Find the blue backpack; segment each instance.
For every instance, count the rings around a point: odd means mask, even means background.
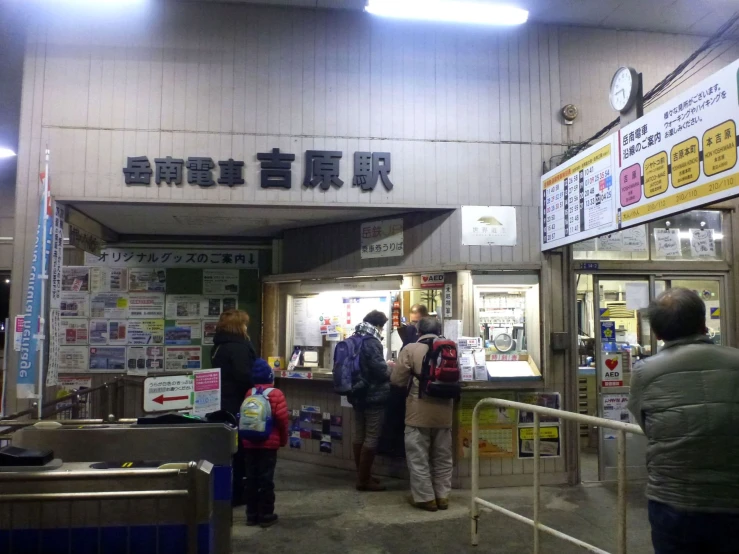
[[[351,393],[355,385],[359,382],[361,370],[360,365],[360,353],[364,340],[369,336],[352,335],[343,341],[339,342],[334,350],[333,378],[334,392],[340,395],[345,396]]]
[[[266,441],[270,436],[273,426],[271,405],[268,397],[273,388],[262,389],[261,387],[256,387],[251,389],[251,394],[245,398],[240,408],[238,422],[238,435],[240,439],[245,439],[254,442]]]

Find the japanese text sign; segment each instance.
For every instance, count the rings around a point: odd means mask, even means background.
[[[194,388],[192,375],[173,376],[153,377],[145,379],[144,384],[143,407],[145,412],[152,412],[188,409],[192,407],[192,397]]]
[[[368,222],[364,222],[360,224],[361,249],[361,259],[395,257],[404,255],[403,234],[403,218]]]
[[[739,59],[679,96],[665,102],[637,120],[542,177],[543,222],[542,235],[542,250],[547,250],[664,217],[739,195],[739,171],[735,170],[738,158],[736,132],[739,115]]]
[[[85,253],[85,266],[128,267],[155,267],[160,268],[183,267],[219,267],[235,269],[252,268],[256,269],[258,265],[258,252],[253,250],[229,249],[205,249],[151,248],[135,248],[105,248],[97,255]]]
[[[517,241],[516,208],[509,206],[461,206],[462,224],[462,245],[490,246],[515,246]]]

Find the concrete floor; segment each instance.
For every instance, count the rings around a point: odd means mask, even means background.
[[[474,552],[525,553],[532,551],[532,528],[495,513],[482,513],[480,520],[480,546],[475,549],[469,543],[468,491],[453,491],[449,511],[428,514],[407,505],[407,483],[399,480],[386,480],[390,490],[382,493],[358,493],[353,489],[354,475],[346,471],[318,468],[304,464],[279,460],[277,467],[277,511],[281,521],[269,530],[245,527],[245,516],[241,508],[235,512],[233,535],[234,554],[258,552],[262,554],[321,553],[372,554],[395,553],[432,553],[436,554]],[[577,487],[542,487],[543,523],[611,552],[616,550],[616,491],[613,485],[588,484]],[[632,484],[628,496],[628,554],[649,554],[651,550],[643,484]],[[532,516],[532,488],[485,489],[482,497],[528,517]],[[584,552],[578,547],[543,534],[542,553],[563,554]]]

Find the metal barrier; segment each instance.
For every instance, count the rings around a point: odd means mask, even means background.
[[[473,412],[472,431],[472,459],[471,524],[471,544],[476,547],[479,542],[478,520],[480,505],[534,527],[534,554],[540,554],[540,530],[597,554],[610,554],[605,551],[540,523],[540,415],[546,415],[567,420],[618,430],[618,504],[617,508],[618,520],[617,553],[623,554],[627,553],[626,525],[626,433],[643,435],[641,428],[636,425],[559,410],[495,398],[484,398],[476,405]],[[534,413],[534,456],[534,509],[533,520],[485,500],[479,497],[479,411],[485,406],[522,410]]]
[[[166,469],[98,470],[44,471],[24,473],[0,473],[0,487],[11,492],[0,494],[0,553],[22,553],[45,554],[51,552],[103,554],[115,551],[128,554],[145,551],[154,554],[193,554],[212,551],[210,545],[212,505],[211,463],[202,461],[185,464],[183,468]]]

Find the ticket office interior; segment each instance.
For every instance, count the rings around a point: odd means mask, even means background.
[[[669,288],[681,287],[696,291],[706,303],[708,335],[718,344],[732,343],[728,327],[732,311],[731,292],[731,212],[718,210],[693,210],[631,229],[574,245],[573,250],[577,296],[575,309],[578,335],[578,412],[623,421],[631,421],[626,405],[633,365],[658,351],[662,343],[652,334],[645,312],[648,302]],[[610,480],[615,478],[615,435],[605,430],[581,424],[580,432],[581,472],[583,481]],[[634,479],[645,476],[643,438],[629,436],[627,450],[628,475]],[[706,230],[712,239],[708,249],[695,248],[694,229]],[[656,240],[667,229],[673,230],[678,242],[665,246]]]

